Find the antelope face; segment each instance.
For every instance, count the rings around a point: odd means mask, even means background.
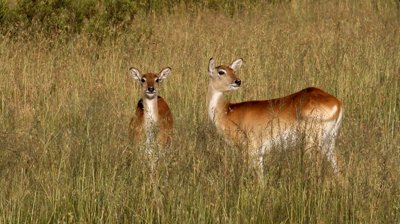
[[[157,96],[158,86],[159,88],[158,84],[160,80],[158,78],[156,74],[151,73],[147,73],[141,77],[140,82],[142,86],[143,92],[143,94],[146,98],[151,99],[155,98]]]
[[[223,92],[236,90],[240,87],[241,83],[241,80],[236,76],[236,72],[240,69],[241,66],[243,61],[242,59],[238,59],[233,62],[230,66],[222,65],[215,67],[215,63],[214,59],[210,58],[209,66],[208,71],[211,79],[210,82],[213,88],[218,91]]]
[[[170,74],[172,70],[168,67],[162,70],[159,74],[149,73],[142,75],[140,73],[137,69],[133,68],[130,68],[130,71],[132,78],[136,80],[141,84],[144,98],[151,100],[152,99],[156,98],[158,94],[159,86],[163,79],[167,78]]]

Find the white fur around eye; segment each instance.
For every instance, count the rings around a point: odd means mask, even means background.
[[[225,75],[226,73],[227,72],[223,69],[219,69],[218,72],[219,75]]]

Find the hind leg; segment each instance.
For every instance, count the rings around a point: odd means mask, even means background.
[[[342,170],[340,165],[340,161],[338,159],[337,151],[335,150],[336,132],[335,134],[328,137],[325,140],[323,149],[327,159],[331,164],[333,171],[333,172],[336,177],[336,179],[340,185],[343,185],[345,181]]]
[[[308,129],[306,137],[305,136],[306,149],[316,155],[318,164],[316,165],[321,166],[322,164],[322,156],[325,156],[330,163],[335,174],[338,172],[337,157],[334,150],[335,144],[336,132],[337,134],[336,120],[331,122],[326,122],[322,124],[317,125],[316,123],[313,127]]]
[[[323,146],[322,150],[326,156],[327,160],[330,162],[334,172],[336,175],[339,171],[338,166],[337,157],[336,153],[334,149],[335,145],[335,136],[330,136],[326,139],[324,139]]]
[[[337,153],[335,150],[335,144],[340,123],[341,122],[335,121],[337,122],[327,123],[325,128],[326,130],[323,137],[324,137],[323,142],[323,150],[328,160],[331,164],[334,172],[337,175],[339,175],[340,171],[338,162]]]
[[[307,131],[304,139],[305,153],[311,160],[311,161],[315,161],[317,170],[320,171],[322,167],[322,157],[321,152],[322,140],[321,136],[320,131],[319,131],[315,129],[309,129]]]

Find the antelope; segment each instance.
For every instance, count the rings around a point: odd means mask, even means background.
[[[304,139],[306,152],[315,147],[325,155],[332,166],[334,173],[338,173],[337,160],[334,150],[335,141],[342,118],[343,110],[342,103],[335,97],[315,87],[310,87],[290,95],[279,98],[259,101],[248,101],[237,103],[231,103],[224,99],[223,93],[237,90],[241,85],[241,81],[236,74],[242,65],[243,61],[241,58],[234,61],[229,65],[223,65],[215,66],[215,61],[212,57],[209,62],[208,71],[210,77],[209,81],[207,101],[208,101],[208,116],[211,121],[216,127],[217,131],[223,136],[228,143],[232,144],[241,145],[246,144],[248,149],[249,156],[254,165],[259,166],[259,170],[263,175],[263,156],[271,149],[274,144],[282,144],[285,146],[294,139],[294,142]],[[299,138],[300,134],[304,138]]]
[[[165,100],[160,96],[158,94],[160,83],[171,74],[171,68],[167,67],[161,70],[160,74],[150,73],[142,75],[140,73],[137,69],[132,67],[130,70],[130,74],[133,79],[139,82],[142,88],[142,97],[139,101],[135,112],[135,116],[131,119],[130,126],[130,135],[136,143],[145,143],[148,151],[154,146],[165,148],[171,144],[171,137],[173,125],[173,119],[171,111]],[[151,154],[151,151],[147,152]]]

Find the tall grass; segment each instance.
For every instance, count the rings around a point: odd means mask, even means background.
[[[396,1],[325,1],[319,2],[293,1],[285,4],[266,5],[259,3],[258,7],[233,13],[205,9],[193,11],[179,5],[173,13],[140,15],[132,26],[132,32],[104,42],[100,45],[84,34],[77,35],[67,41],[38,36],[32,39],[1,37],[0,46],[0,223],[34,223],[57,222],[106,223],[158,222],[173,223],[398,223],[400,219],[400,124],[400,12]],[[318,86],[341,99],[345,106],[345,116],[341,127],[337,145],[345,181],[341,186],[326,169],[320,176],[313,161],[303,157],[299,149],[276,149],[266,159],[264,180],[260,182],[253,170],[248,167],[241,149],[227,146],[208,121],[205,98],[208,82],[207,67],[208,59],[213,56],[220,63],[228,63],[241,56],[246,61],[239,75],[244,87],[228,96],[233,101],[274,98],[289,94],[308,86]],[[129,66],[135,66],[143,72],[151,71],[156,72],[166,66],[172,67],[172,74],[163,84],[161,94],[171,106],[175,122],[174,146],[158,162],[152,173],[142,149],[129,140],[128,125],[139,97],[139,87],[128,76]]]

